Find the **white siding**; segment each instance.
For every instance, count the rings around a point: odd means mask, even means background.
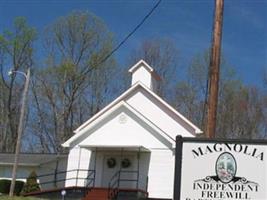
[[[141,152],[140,157],[139,169],[140,171],[139,170],[140,175],[139,180],[139,189],[141,189],[145,191],[146,191],[147,186],[148,174],[150,163],[150,152]]]
[[[123,108],[120,110],[118,110],[110,116],[105,121],[101,123],[96,127],[92,130],[91,128],[92,133],[88,133],[89,136],[80,143],[80,145],[84,145],[103,146],[105,145],[110,146],[114,145],[127,146],[143,146],[147,148],[166,148],[166,146],[171,146],[172,144],[157,133],[153,129],[143,122],[137,118],[132,114]],[[121,117],[125,118],[124,119],[123,123],[121,123]]]
[[[58,161],[58,166],[55,165],[57,165],[57,161],[55,158],[53,161],[43,164],[36,169],[36,171],[37,175],[41,175],[50,174],[52,175],[40,177],[39,182],[42,189],[51,189],[55,187],[54,183],[53,182],[51,183],[43,184],[41,183],[50,182],[56,179],[56,180],[60,180],[65,179],[66,175],[65,173],[59,174],[58,173],[56,178],[54,174],[57,169],[57,173],[58,172],[66,171],[67,163],[67,159],[69,158],[65,157],[67,158],[60,158]],[[56,186],[59,187],[63,187],[65,183],[63,182],[65,181],[59,181],[61,182],[56,182]]]
[[[26,179],[33,170],[36,171],[37,167],[22,166],[18,166],[16,178],[17,180],[21,180],[26,182]],[[0,179],[7,179],[11,180],[12,178],[12,172],[13,166],[9,165],[5,166],[0,166]]]
[[[83,179],[77,180],[76,179],[77,176],[81,178],[86,178],[87,176],[87,172],[83,172],[81,171],[79,172],[75,170],[79,169],[88,170],[89,168],[89,163],[91,155],[91,151],[84,148],[81,148],[77,146],[76,146],[70,150],[68,158],[67,171],[69,171],[66,176],[66,179],[68,179],[65,184],[66,187],[73,186],[84,186],[84,181]],[[70,171],[73,170],[75,171]]]
[[[126,101],[129,104],[135,109],[141,113],[153,123],[157,125],[160,129],[167,133],[168,133],[174,140],[177,135],[181,135],[185,137],[192,137],[194,133],[194,129],[187,124],[177,116],[169,110],[145,91],[146,90],[141,90],[129,97]]]
[[[132,77],[132,85],[133,85],[138,82],[142,82],[145,86],[149,88],[153,91],[153,85],[151,73],[146,69],[143,67],[138,68],[136,71],[133,72]]]
[[[78,173],[78,177],[82,178],[86,178],[88,174],[88,171],[86,170],[89,170],[89,165],[91,158],[91,151],[85,148],[81,148],[81,154],[79,164],[79,169],[85,170],[87,171],[81,171]],[[78,179],[78,186],[84,186],[85,182],[85,180],[84,179],[80,179],[79,181]]]
[[[142,189],[146,189],[146,179],[148,176],[148,189],[149,197],[154,198],[172,198],[173,194],[174,170],[174,158],[173,151],[169,148],[173,146],[174,140],[172,143],[161,136],[150,127],[128,110],[122,107],[111,114],[98,124],[87,132],[87,137],[83,138],[78,145],[84,146],[88,145],[97,146],[126,146],[142,146],[150,150],[151,152],[141,153],[140,160],[140,183]],[[104,152],[97,152],[97,162],[96,187],[101,187]],[[79,160],[80,148],[76,147],[70,151],[69,160],[73,160],[68,165],[68,170],[72,169],[83,168],[78,165]],[[165,123],[164,127],[168,126],[170,120],[172,120],[170,117],[165,115],[164,123],[160,123],[161,125]],[[86,160],[89,162],[91,154],[84,154],[84,158],[81,160]],[[75,185],[75,182],[68,181],[67,186]],[[156,109],[154,106],[148,105],[150,110]],[[152,118],[161,118],[159,114]],[[190,134],[180,127],[180,130],[182,130],[189,135]],[[89,166],[95,166],[92,162]],[[146,106],[145,100],[142,104]],[[94,158],[90,160],[94,163]],[[81,153],[80,157],[82,157]],[[87,166],[86,162],[85,166]]]
[[[148,189],[149,197],[154,198],[173,198],[174,170],[174,156],[172,151],[168,149],[155,149],[150,152],[141,152],[140,157],[140,163],[139,167],[140,171],[140,177],[139,188],[145,190],[146,186],[147,176],[148,178],[148,183],[147,187]],[[118,155],[121,153],[118,151],[103,151],[97,152],[96,169],[96,178],[95,187],[101,187],[102,181],[103,163],[104,155]],[[76,181],[68,181],[66,186],[76,186]],[[92,162],[90,166],[94,167],[94,155],[91,160],[89,156],[86,160]],[[137,154],[137,152],[133,152],[129,154]],[[77,185],[82,186],[82,182]],[[130,153],[125,152],[126,155]],[[74,169],[74,165],[72,169]]]
[[[149,167],[148,191],[150,199],[151,198],[173,198],[174,176],[174,164],[175,158],[172,151],[168,150],[156,150],[151,152],[151,155]]]
[[[97,152],[96,167],[97,165],[96,171],[96,175],[95,186],[97,187],[101,187],[102,179],[103,162],[103,157],[104,159],[103,153],[99,152]]]
[[[16,178],[17,180],[21,180],[26,182],[27,177],[29,176],[32,171],[36,172],[37,176],[50,174],[52,175],[40,177],[37,181],[39,182],[41,188],[44,189],[51,189],[55,187],[53,182],[52,183],[44,184],[42,183],[54,181],[54,177],[55,179],[54,173],[56,169],[56,159],[53,159],[52,161],[42,164],[39,166],[18,166]],[[4,166],[0,166],[0,179],[11,179],[13,166],[11,165],[8,165]],[[65,171],[66,169],[67,161],[67,157],[63,158],[60,158],[58,162],[58,167],[57,171]],[[58,174],[57,179],[57,180],[61,179],[65,179],[66,174],[64,172],[62,175]],[[60,182],[57,182],[57,187],[63,187],[64,185],[64,181]]]

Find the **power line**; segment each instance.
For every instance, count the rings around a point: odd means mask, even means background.
[[[160,4],[162,0],[159,0],[154,6],[148,13],[140,22],[124,39],[103,59],[99,64],[102,64],[104,62],[120,48],[134,33],[138,30],[151,15],[159,5]]]
[[[123,40],[104,57],[101,61],[97,63],[92,67],[83,73],[83,75],[85,75],[89,73],[94,68],[102,64],[108,59],[123,45],[144,23],[151,15],[156,9],[158,7],[162,0],[158,0],[158,1],[152,8],[143,18],[137,25]]]
[[[210,81],[209,79],[211,72],[210,66],[208,66],[207,72],[207,76],[205,88],[205,93],[202,114],[201,124],[201,128],[205,131],[206,121],[205,122],[206,118],[207,111],[208,97],[208,92],[210,88]],[[211,26],[211,33],[210,44],[211,44],[213,43],[214,35],[212,34],[215,26],[214,22],[215,16],[215,12],[213,12],[212,19],[213,19],[211,23],[212,23]],[[212,45],[211,46],[209,49],[208,53],[209,59],[210,59],[212,52]]]

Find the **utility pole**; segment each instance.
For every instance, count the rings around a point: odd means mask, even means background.
[[[206,137],[209,138],[215,138],[216,124],[217,104],[218,100],[219,80],[220,67],[221,45],[222,34],[223,14],[223,8],[224,0],[216,0],[215,3],[215,12],[213,29],[213,35],[211,51],[210,58],[209,74],[208,103],[207,117],[206,128]]]
[[[17,136],[17,140],[16,145],[14,162],[12,174],[12,179],[10,187],[9,196],[13,198],[15,185],[16,178],[16,174],[18,165],[19,155],[20,153],[21,139],[24,126],[25,109],[26,105],[28,89],[29,85],[30,77],[30,69],[28,69],[26,75],[24,72],[16,71],[10,71],[9,74],[11,75],[15,73],[17,73],[21,74],[26,78],[23,92],[22,96],[22,100],[20,114],[18,130]]]

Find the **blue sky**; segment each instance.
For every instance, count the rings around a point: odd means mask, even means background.
[[[193,56],[204,51],[210,46],[212,26],[214,2],[213,0],[162,0],[161,4],[140,29],[126,42],[124,46],[117,51],[115,55],[123,65],[128,57],[132,49],[137,47],[142,41],[148,38],[164,37],[172,39],[177,47],[180,51],[181,65],[187,66]],[[17,16],[25,16],[30,24],[35,27],[41,33],[45,26],[54,21],[57,17],[66,15],[72,11],[77,10],[84,10],[89,11],[102,18],[108,27],[114,34],[116,44],[120,42],[140,21],[154,5],[158,1],[152,0],[47,0],[0,0],[0,32],[11,27],[13,19]],[[257,85],[261,85],[262,75],[267,66],[267,0],[225,0],[222,49],[224,55],[227,60],[236,70],[240,78],[248,84]]]

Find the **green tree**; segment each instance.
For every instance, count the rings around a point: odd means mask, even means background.
[[[41,145],[44,150],[56,152],[60,151],[60,144],[73,135],[73,130],[102,107],[107,99],[108,95],[108,84],[114,70],[115,63],[113,58],[109,58],[104,62],[102,61],[112,49],[112,35],[107,29],[103,22],[99,18],[88,12],[74,12],[67,16],[60,18],[46,28],[44,42],[47,54],[46,60],[44,64],[44,68],[37,73],[34,85],[34,94],[36,106],[35,110],[39,119],[37,124],[33,121],[34,126],[37,130]]]
[[[32,171],[29,175],[24,186],[22,190],[22,194],[38,191],[40,191],[40,187],[37,181],[37,175],[35,171]]]
[[[263,125],[265,124],[264,120],[262,99],[262,95],[256,87],[245,86],[241,81],[233,80],[229,81],[222,86],[219,104],[218,109],[218,118],[217,135],[218,137],[235,138],[257,138],[261,137],[263,129]]]
[[[217,113],[217,118],[216,137],[231,138],[251,138],[262,137],[264,128],[263,102],[262,104],[263,95],[256,87],[246,86],[242,81],[237,78],[233,68],[229,66],[223,57],[221,65],[220,79],[219,98]],[[182,113],[191,120],[203,130],[205,130],[206,114],[206,100],[209,59],[209,55],[206,51],[206,53],[195,56],[187,70],[186,80],[180,81],[177,85],[175,94],[176,96],[174,106]]]
[[[209,60],[209,56],[208,52],[204,52],[193,57],[186,71],[186,80],[179,80],[175,88],[174,98],[172,103],[176,109],[177,109],[182,113],[189,119],[197,125],[204,130],[205,111],[205,101],[207,89],[208,67]]]
[[[1,124],[0,133],[0,147],[1,151],[10,152],[14,152],[15,143],[17,135],[18,119],[18,115],[20,108],[20,98],[21,92],[23,88],[24,82],[23,78],[19,77],[15,74],[8,78],[7,76],[9,69],[25,71],[27,68],[31,68],[33,64],[33,44],[36,38],[36,33],[35,29],[31,27],[27,24],[26,19],[22,17],[19,17],[14,20],[13,30],[5,30],[0,36],[0,71],[1,75],[0,82],[0,87],[1,91],[0,98],[0,126]]]

